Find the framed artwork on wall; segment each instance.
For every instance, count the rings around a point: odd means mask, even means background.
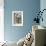
[[[12,26],[23,26],[23,11],[12,11]]]

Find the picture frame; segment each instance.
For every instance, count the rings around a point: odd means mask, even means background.
[[[23,26],[23,11],[12,11],[12,26]]]

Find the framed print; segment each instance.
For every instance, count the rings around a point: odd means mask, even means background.
[[[23,11],[12,11],[12,25],[15,26],[23,26]]]

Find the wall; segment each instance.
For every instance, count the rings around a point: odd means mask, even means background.
[[[4,34],[5,38],[4,36],[5,40],[10,41],[17,41],[21,38],[25,36],[30,30],[31,32],[32,26],[32,21],[34,18],[35,16],[36,18],[36,14],[34,14],[40,10],[40,0],[4,0],[4,21],[5,19],[4,24]],[[24,26],[22,27],[18,27],[12,26],[12,11],[16,10],[14,11],[18,10],[22,10],[24,13],[23,17],[24,15]]]
[[[40,0],[40,7],[41,11],[44,9],[46,9],[46,0]],[[46,19],[45,21],[46,17],[46,11],[44,11],[42,17],[43,17],[43,21],[44,22],[40,21],[40,25],[45,26],[46,28]]]

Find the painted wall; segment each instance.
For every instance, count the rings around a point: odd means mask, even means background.
[[[4,6],[4,21],[5,19],[4,23],[4,27],[5,25],[4,30],[4,34],[5,38],[4,36],[5,40],[10,41],[17,41],[21,38],[25,36],[30,30],[31,32],[32,26],[32,21],[34,18],[35,16],[36,18],[36,14],[35,13],[39,11],[40,7],[40,0],[4,0],[5,3],[4,4],[5,8]],[[24,16],[23,14],[24,18],[24,26],[22,27],[18,27],[12,26],[12,11],[16,10],[14,11],[19,10],[21,11],[21,9],[24,13],[23,12]]]
[[[41,20],[40,25],[41,25],[46,27],[46,19],[45,21],[46,17],[46,11],[44,11],[42,16],[43,18],[43,23]],[[41,0],[40,3],[40,7],[41,11],[44,9],[46,9],[46,0]]]

